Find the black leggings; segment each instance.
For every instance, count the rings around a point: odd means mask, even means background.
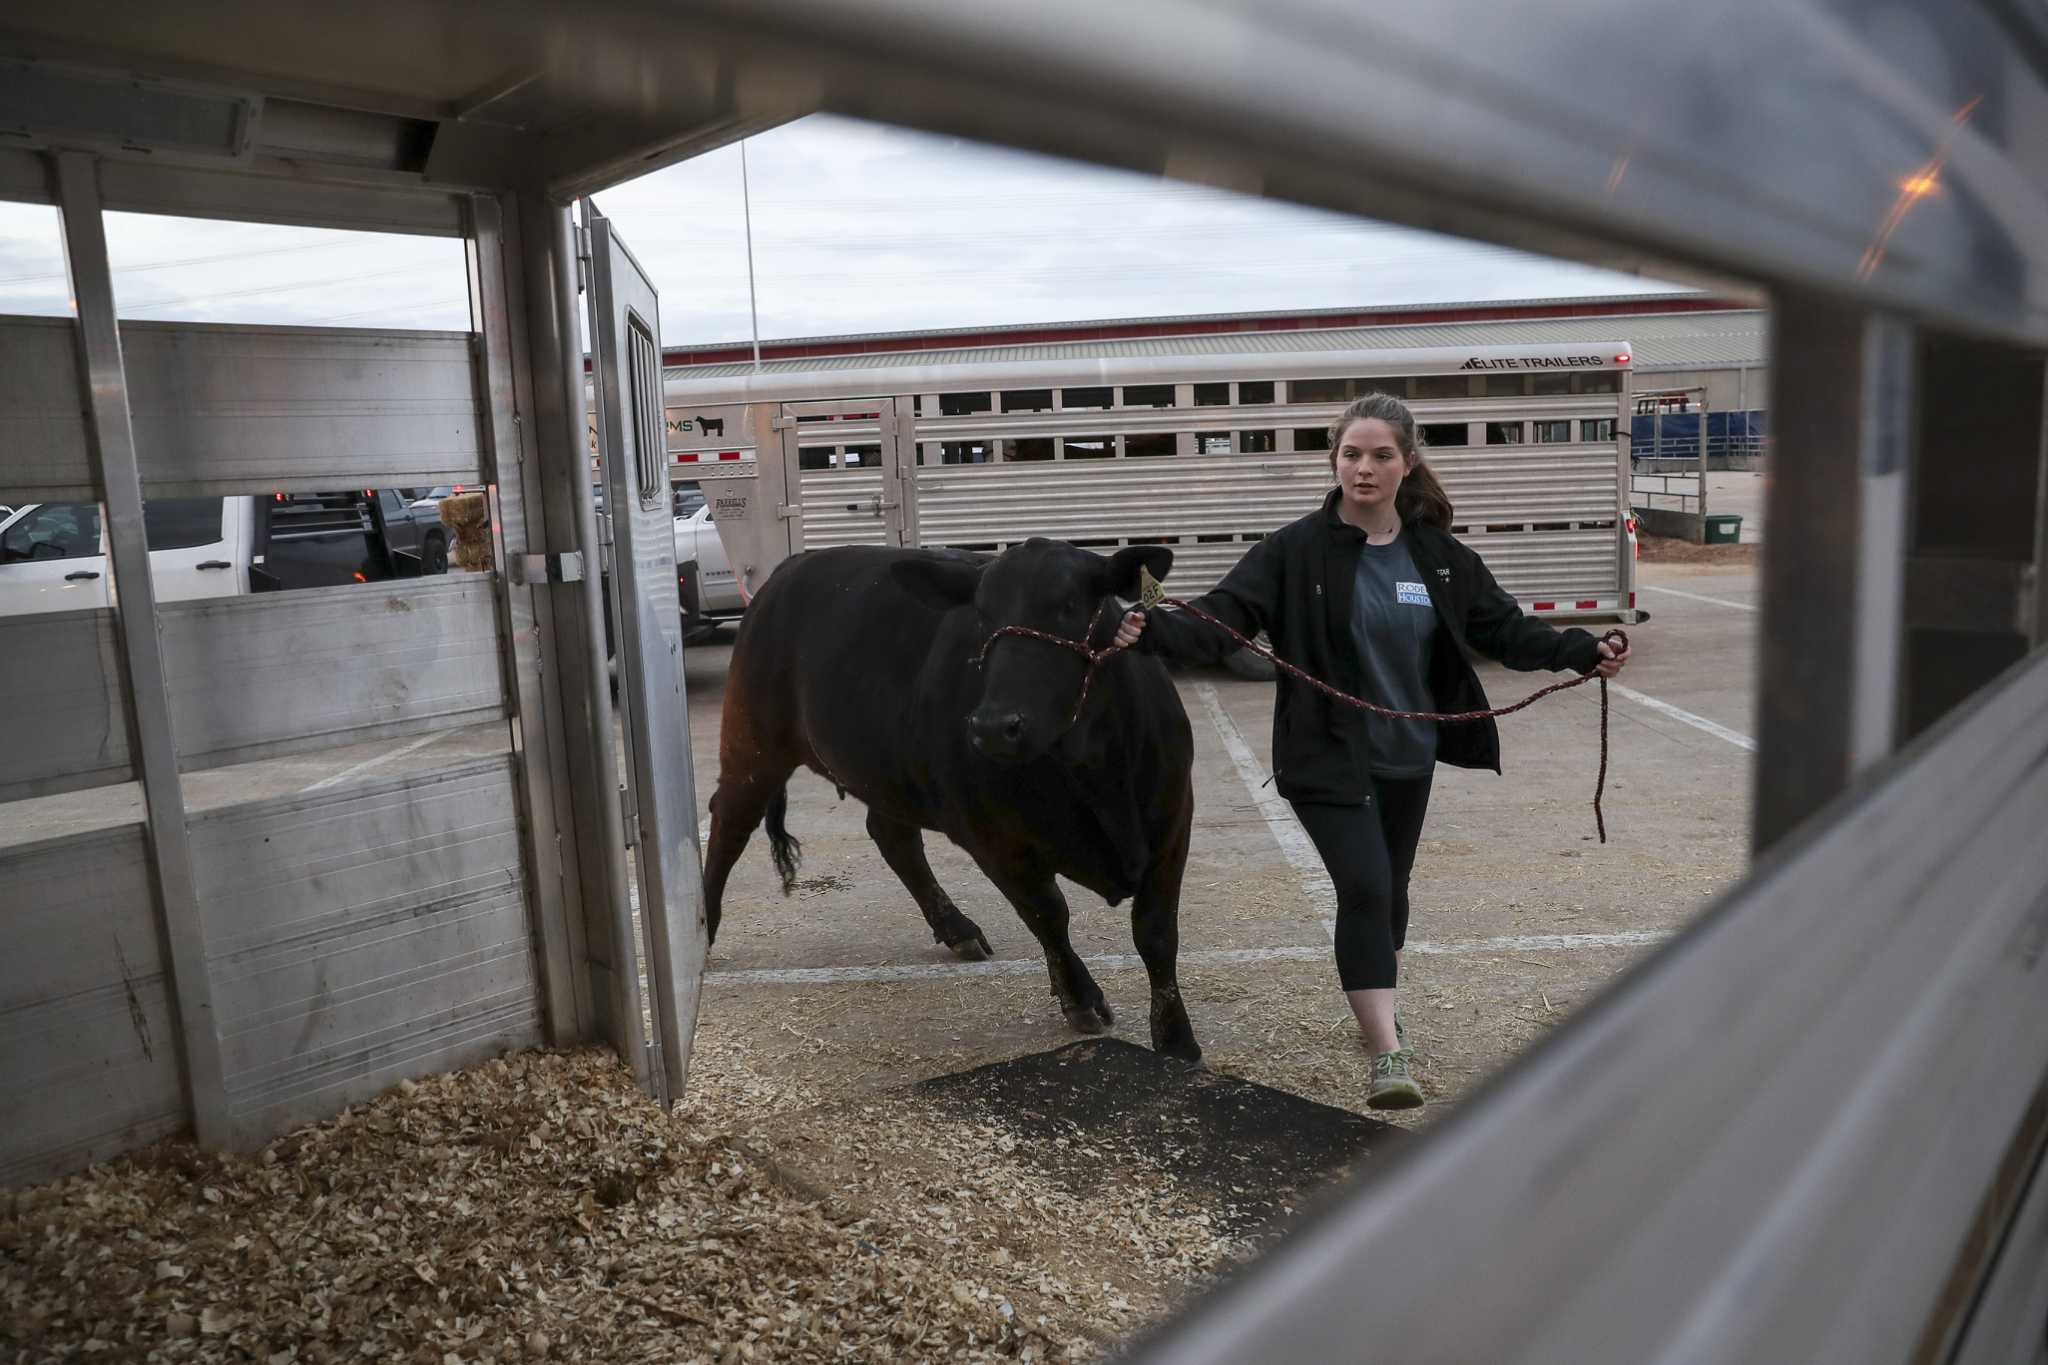
[[[1393,988],[1397,977],[1396,951],[1404,945],[1409,912],[1409,879],[1428,804],[1432,776],[1409,779],[1372,778],[1373,798],[1365,805],[1295,803],[1294,810],[1317,849],[1334,884],[1337,900],[1335,955],[1343,990]]]

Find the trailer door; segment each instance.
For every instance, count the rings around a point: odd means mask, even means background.
[[[590,326],[597,436],[611,551],[611,609],[617,624],[617,679],[625,736],[625,827],[638,910],[635,938],[614,968],[627,984],[645,968],[647,1030],[621,1026],[620,1038],[641,1037],[650,1052],[634,1064],[667,1103],[681,1098],[707,948],[683,668],[683,649],[663,411],[658,299],[655,289],[602,214],[585,200],[591,273]]]
[[[804,550],[841,545],[913,546],[919,543],[913,493],[916,462],[913,399],[899,396],[782,404],[773,422],[781,438],[785,471],[793,471],[800,498]]]

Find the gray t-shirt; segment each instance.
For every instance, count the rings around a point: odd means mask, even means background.
[[[1427,668],[1438,621],[1422,578],[1409,552],[1405,533],[1387,545],[1363,545],[1357,572],[1352,625],[1367,699],[1401,711],[1435,710],[1427,685]],[[1436,759],[1436,722],[1388,719],[1365,713],[1372,775],[1395,778],[1419,777],[1431,772]]]

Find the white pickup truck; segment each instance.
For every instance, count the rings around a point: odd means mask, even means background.
[[[683,602],[688,606],[694,589],[697,621],[707,626],[739,618],[745,611],[745,602],[712,518],[712,509],[703,491],[692,485],[680,485],[674,491],[674,550]]]
[[[150,499],[144,504],[144,519],[155,598],[164,602],[447,572],[447,534],[434,514],[413,512],[395,489],[322,494]],[[0,616],[99,608],[111,606],[111,577],[97,503],[23,503],[0,517]]]

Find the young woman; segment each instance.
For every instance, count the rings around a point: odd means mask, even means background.
[[[1330,461],[1337,485],[1321,507],[1259,542],[1215,590],[1194,603],[1247,636],[1265,630],[1279,657],[1351,695],[1402,711],[1458,712],[1488,708],[1466,647],[1515,669],[1618,673],[1629,658],[1582,629],[1562,630],[1524,615],[1475,553],[1450,535],[1452,504],[1419,453],[1414,417],[1399,399],[1375,392],[1352,403],[1330,428]],[[1408,884],[1437,762],[1499,771],[1499,738],[1493,720],[1448,724],[1384,719],[1335,702],[1284,673],[1279,676],[1273,740],[1275,779],[1323,858],[1338,898],[1335,952],[1340,981],[1374,1063],[1368,1105],[1404,1109],[1423,1104],[1393,1002],[1409,911]],[[1215,662],[1237,647],[1225,634],[1183,612],[1127,614],[1116,636],[1121,643],[1190,662]]]

